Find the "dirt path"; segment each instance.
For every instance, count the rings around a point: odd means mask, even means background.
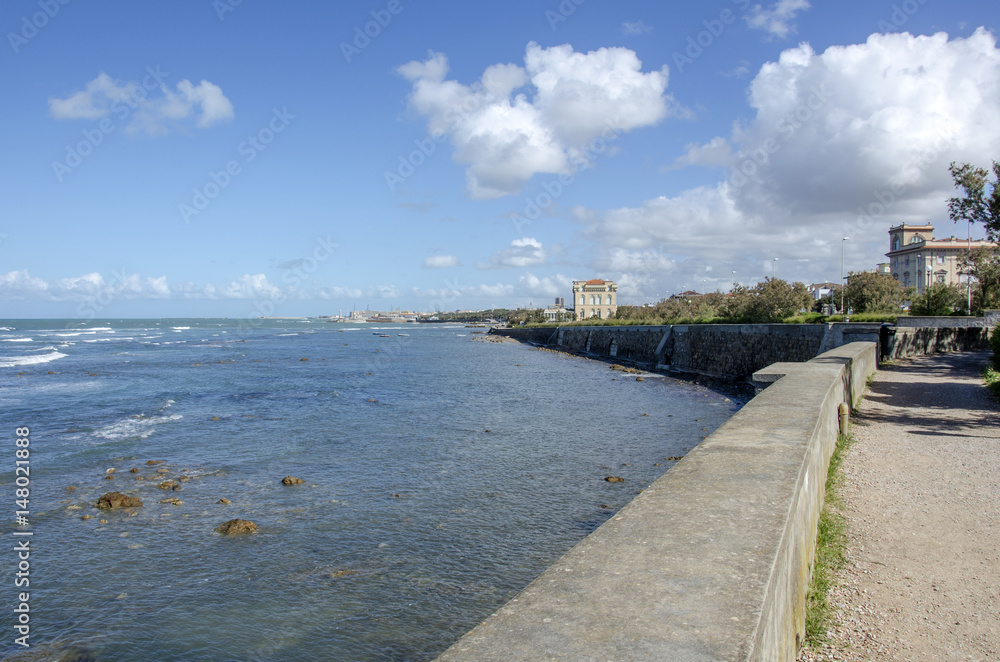
[[[804,660],[1000,661],[1000,406],[984,388],[978,373],[990,352],[922,356],[880,371],[861,405],[853,427],[856,442],[845,455],[841,493],[848,525],[848,562],[831,597],[841,626],[833,633],[831,646],[799,656]]]

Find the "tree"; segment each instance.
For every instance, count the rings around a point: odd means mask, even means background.
[[[958,165],[953,161],[949,167],[955,186],[963,190],[964,196],[949,198],[948,205],[950,218],[956,222],[963,221],[983,225],[990,240],[997,241],[1000,237],[1000,173],[1000,162],[995,161],[991,164],[994,180],[990,181],[988,171],[984,168],[974,167],[967,163]]]
[[[984,226],[990,241],[1000,241],[1000,162],[992,162],[993,182],[988,170],[965,164],[950,163],[949,169],[956,187],[962,189],[964,196],[949,198],[948,205],[950,218],[956,222],[963,221]],[[964,271],[976,280],[972,309],[969,314],[1000,304],[1000,248],[988,249],[977,249],[966,255]]]
[[[904,300],[905,292],[901,284],[895,279],[889,275],[875,272],[852,272],[844,289],[845,306],[855,313],[899,313]]]
[[[916,316],[939,316],[950,315],[956,310],[964,307],[965,301],[965,290],[959,286],[940,283],[933,283],[922,292],[914,296],[910,308],[910,314]]]
[[[974,280],[972,291],[972,311],[979,314],[986,308],[1000,308],[1000,247],[994,248],[981,247],[972,250],[965,261],[965,272],[971,275]]]

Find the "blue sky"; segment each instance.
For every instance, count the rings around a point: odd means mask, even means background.
[[[642,303],[687,289],[727,291],[734,280],[749,285],[769,275],[806,282],[839,281],[843,238],[847,270],[870,269],[883,258],[890,224],[933,221],[940,236],[967,234],[948,220],[949,161],[986,165],[1000,157],[1000,69],[995,6],[986,2],[752,2],[667,3],[584,0],[484,3],[390,1],[326,3],[208,0],[149,3],[13,0],[0,4],[3,155],[0,168],[4,205],[0,226],[0,317],[83,317],[325,315],[358,308],[432,310],[543,305],[569,293],[571,280],[601,277],[618,281],[620,303]]]

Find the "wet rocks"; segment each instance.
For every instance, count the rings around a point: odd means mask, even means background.
[[[179,483],[173,480],[170,480],[159,483],[158,488],[166,490],[175,489],[175,487],[179,487]]]
[[[223,535],[233,535],[251,533],[257,530],[257,525],[251,521],[240,519],[231,519],[214,529],[214,531]]]
[[[621,477],[615,476],[607,476],[604,480],[610,483],[624,483],[625,479]]]
[[[227,505],[225,504],[229,504],[232,502],[230,500],[224,497],[219,499],[217,503],[220,504]]]
[[[288,486],[301,484],[305,482],[305,481],[299,478],[290,475],[285,477],[281,481],[282,484]]]
[[[170,504],[179,506],[183,505],[183,501],[179,499],[174,497],[163,499],[158,502],[164,504]]]
[[[123,508],[142,507],[143,503],[139,498],[127,495],[117,492],[109,492],[100,497],[95,506],[99,509],[114,509]]]
[[[145,464],[149,466],[157,465],[159,464],[163,464],[166,462],[163,460],[148,460]]]

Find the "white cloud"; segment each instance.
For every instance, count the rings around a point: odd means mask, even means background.
[[[511,64],[487,67],[481,79],[470,87],[445,78],[449,69],[445,55],[432,52],[424,62],[412,61],[396,70],[413,84],[408,105],[427,119],[429,132],[435,137],[447,135],[455,148],[453,160],[466,166],[467,189],[473,198],[494,198],[515,193],[536,173],[564,174],[588,163],[580,157],[590,142],[607,133],[617,133],[655,124],[667,116],[673,101],[664,94],[667,84],[667,70],[641,73],[641,63],[633,51],[622,48],[604,48],[584,54],[574,52],[569,44],[545,49],[531,42],[526,49],[524,68]]]
[[[542,244],[533,238],[524,238],[513,240],[509,246],[493,254],[487,263],[477,263],[475,267],[479,269],[502,268],[522,268],[544,264],[547,258]]]
[[[26,269],[9,272],[0,276],[0,300],[23,300],[32,299],[48,301],[85,301],[121,299],[164,298],[172,294],[164,276],[157,278],[144,278],[137,274],[113,273],[111,279],[105,279],[100,273],[90,273],[79,276],[55,279],[49,282],[31,275]]]
[[[282,290],[268,282],[267,277],[263,274],[245,274],[231,282],[223,290],[218,291],[218,295],[225,298],[240,299],[262,299],[267,298],[274,299],[282,296]]]
[[[763,30],[775,37],[784,38],[796,31],[794,20],[797,13],[811,7],[807,0],[779,0],[770,8],[766,9],[759,5],[753,5],[748,15],[744,17],[749,27]]]
[[[141,82],[117,82],[102,72],[82,89],[64,99],[49,97],[49,115],[58,120],[82,119],[93,120],[110,118],[117,122],[124,122],[126,134],[146,133],[150,135],[160,135],[191,120],[197,128],[207,128],[220,122],[231,120],[234,116],[233,105],[217,85],[205,80],[196,85],[187,80],[180,80],[174,90],[148,76]]]
[[[422,267],[426,269],[447,268],[460,266],[459,260],[457,256],[449,255],[438,255],[434,256],[429,256],[423,260]]]
[[[557,273],[554,277],[544,277],[540,278],[529,272],[527,272],[518,279],[518,290],[523,294],[537,297],[541,296],[552,298],[561,296],[568,298],[572,292],[572,279]]]
[[[645,201],[638,206],[602,211],[578,209],[573,213],[597,248],[595,265],[631,270],[647,251],[668,247],[662,269],[650,272],[668,274],[671,260],[679,265],[674,279],[686,279],[687,286],[700,288],[706,267],[715,265],[720,284],[729,282],[735,269],[740,282],[769,276],[772,259],[779,256],[778,276],[808,281],[834,280],[839,276],[841,238],[849,235],[856,268],[871,268],[885,257],[887,227],[904,222],[934,222],[941,236],[956,231],[947,214],[946,200],[955,193],[947,167],[951,161],[988,165],[1000,149],[1000,54],[994,36],[982,28],[969,37],[949,40],[947,35],[874,34],[863,44],[832,47],[818,55],[806,44],[784,51],[778,61],[763,65],[749,87],[749,102],[756,116],[735,127],[730,137],[717,137],[703,145],[690,146],[674,165],[725,166],[728,180]]]

